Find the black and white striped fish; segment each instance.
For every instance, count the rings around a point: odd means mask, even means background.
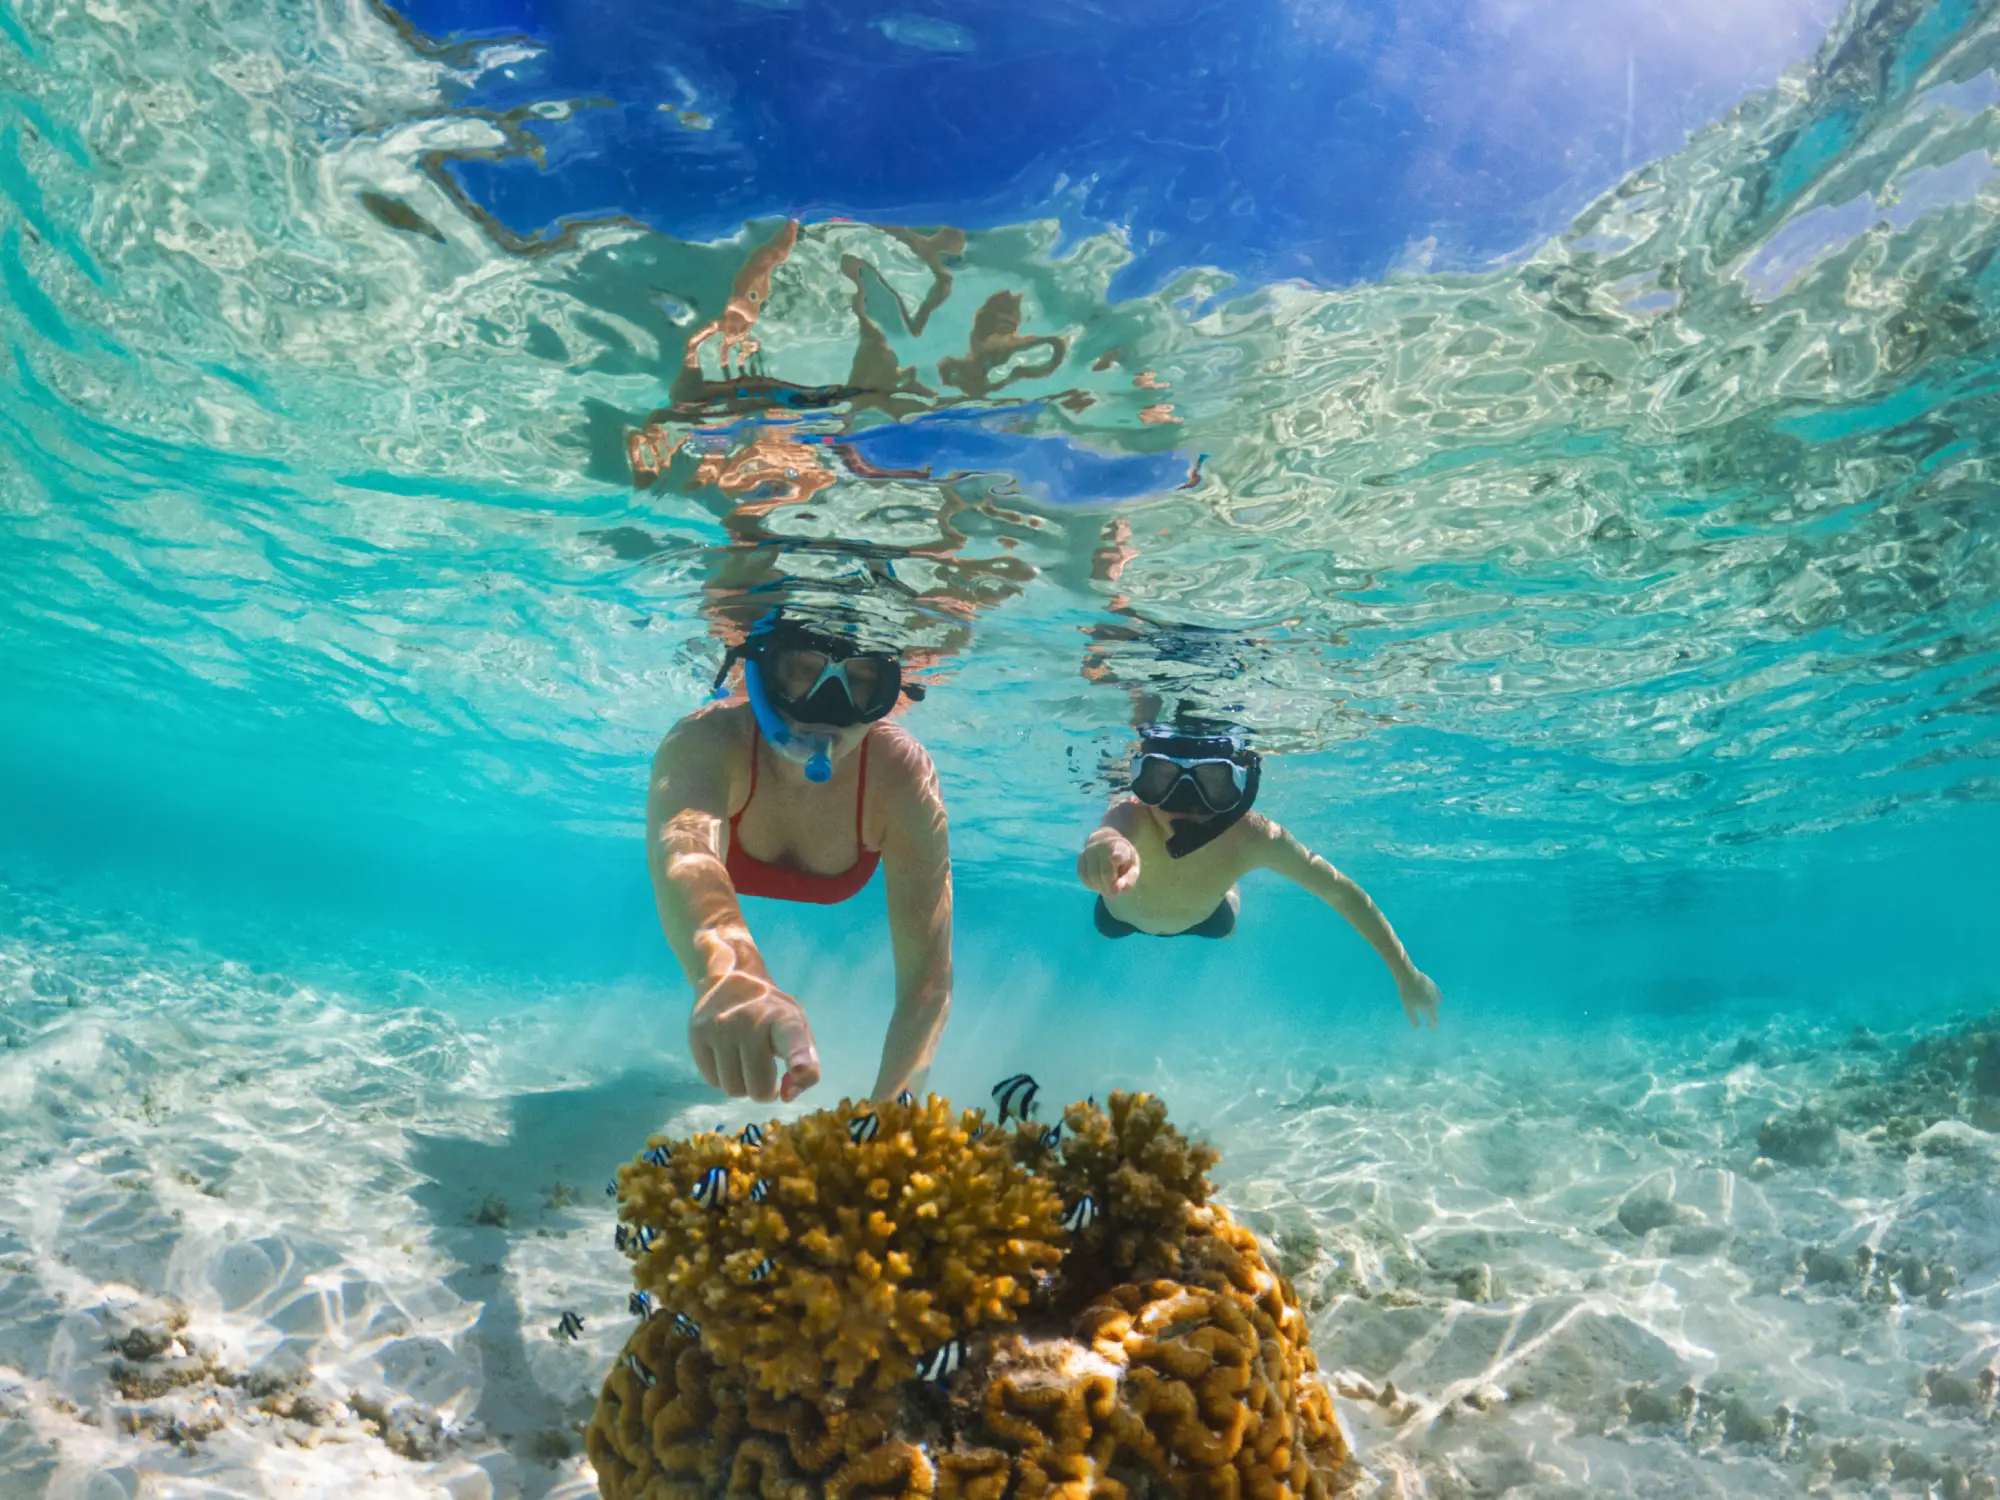
[[[728,1174],[726,1168],[715,1166],[707,1170],[694,1187],[692,1195],[695,1202],[717,1209],[723,1208],[726,1204],[728,1193]]]
[[[766,1256],[755,1266],[751,1270],[749,1274],[749,1280],[754,1283],[767,1279],[777,1268],[777,1264],[774,1258]]]
[[[1002,1080],[991,1090],[991,1096],[997,1101],[999,1108],[998,1123],[1005,1125],[1011,1112],[1016,1119],[1025,1122],[1031,1117],[1040,1087],[1031,1076],[1022,1072]]]
[[[915,1096],[911,1090],[905,1088],[896,1095],[896,1103],[903,1105],[913,1105],[917,1102]]]
[[[753,1182],[749,1191],[749,1197],[754,1202],[763,1202],[768,1198],[770,1189],[767,1180],[758,1177]]]
[[[650,1294],[642,1290],[636,1290],[628,1297],[628,1311],[643,1321],[651,1319],[654,1309]]]
[[[606,1183],[605,1190],[606,1196],[616,1198],[618,1194],[618,1186],[615,1180],[611,1180]]]
[[[753,1122],[745,1126],[738,1136],[739,1141],[752,1147],[759,1147],[763,1144],[764,1136],[761,1127]]]
[[[1085,1194],[1070,1207],[1061,1219],[1062,1227],[1072,1233],[1080,1233],[1094,1223],[1098,1210],[1093,1196]]]
[[[695,1339],[700,1338],[701,1328],[700,1324],[681,1313],[676,1313],[673,1318],[673,1325],[675,1332],[686,1338]]]
[[[856,1114],[849,1120],[847,1129],[851,1142],[858,1145],[874,1139],[880,1131],[880,1118],[872,1113]]]
[[[641,1159],[645,1164],[665,1168],[668,1164],[670,1155],[668,1147],[664,1145],[653,1145],[643,1153]]]
[[[580,1315],[573,1311],[565,1311],[561,1315],[554,1331],[557,1337],[573,1341],[579,1338],[584,1328],[584,1322]]]
[[[1058,1122],[1043,1130],[1039,1137],[1039,1143],[1044,1149],[1055,1150],[1060,1144],[1062,1133],[1062,1124]]]
[[[643,1255],[649,1252],[656,1237],[656,1231],[647,1226],[640,1226],[633,1232],[633,1242],[639,1254]]]
[[[636,1378],[647,1388],[653,1388],[657,1383],[657,1378],[653,1371],[646,1365],[636,1352],[627,1352],[626,1363]]]
[[[954,1338],[919,1361],[917,1371],[918,1379],[941,1386],[962,1367],[964,1359],[964,1347],[962,1338]]]
[[[627,1225],[621,1222],[615,1226],[614,1241],[616,1250],[623,1252],[631,1241],[631,1232]]]

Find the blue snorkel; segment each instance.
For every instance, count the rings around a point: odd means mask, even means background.
[[[747,697],[758,726],[769,743],[783,755],[801,764],[808,782],[823,784],[831,778],[833,767],[831,753],[834,743],[832,735],[802,733],[790,725],[771,703],[763,685],[759,665],[753,657],[743,660],[743,675]]]

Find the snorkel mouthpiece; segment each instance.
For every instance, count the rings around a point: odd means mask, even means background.
[[[766,740],[785,757],[801,765],[808,782],[822,784],[831,779],[833,736],[796,730],[775,710],[765,689],[757,661],[751,657],[743,663],[745,689],[755,719]]]

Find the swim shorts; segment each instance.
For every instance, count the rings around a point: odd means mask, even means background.
[[[1225,938],[1233,932],[1237,913],[1226,897],[1210,915],[1194,926],[1177,933],[1161,936],[1192,936],[1206,938]],[[1113,916],[1101,896],[1097,900],[1094,914],[1096,928],[1101,935],[1110,938],[1121,938],[1142,932],[1139,928]]]

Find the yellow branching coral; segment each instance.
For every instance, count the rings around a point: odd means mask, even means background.
[[[624,1220],[653,1234],[634,1274],[665,1314],[690,1320],[712,1359],[748,1371],[755,1384],[777,1397],[865,1386],[884,1391],[911,1377],[921,1355],[974,1328],[1011,1321],[1062,1256],[1058,1198],[1052,1188],[1015,1163],[999,1137],[971,1139],[968,1122],[935,1096],[926,1104],[844,1104],[791,1124],[760,1127],[758,1144],[711,1134],[666,1146],[665,1164],[644,1159],[620,1170]]]
[[[993,1132],[934,1098],[924,1105],[844,1106],[742,1141],[713,1136],[656,1145],[622,1175],[625,1219],[653,1231],[634,1272],[662,1309],[636,1330],[605,1386],[587,1442],[605,1500],[1283,1500],[1328,1500],[1349,1482],[1351,1464],[1292,1289],[1265,1261],[1253,1236],[1207,1199],[1215,1153],[1174,1131],[1157,1099],[1117,1094],[1107,1110],[1072,1105],[1057,1139],[1040,1126]],[[917,1356],[937,1352],[919,1381]]]
[[[1091,1224],[1078,1232],[1086,1254],[1071,1256],[1064,1266],[1072,1300],[1084,1300],[1119,1280],[1178,1274],[1180,1247],[1192,1214],[1206,1203],[1211,1188],[1206,1175],[1220,1157],[1211,1147],[1190,1141],[1169,1123],[1164,1103],[1149,1094],[1113,1092],[1104,1110],[1092,1103],[1074,1104],[1065,1112],[1059,1145],[1045,1146],[1042,1132],[1031,1124],[1017,1129],[1012,1144],[1017,1159],[1052,1182],[1069,1206],[1088,1196],[1092,1206]]]

